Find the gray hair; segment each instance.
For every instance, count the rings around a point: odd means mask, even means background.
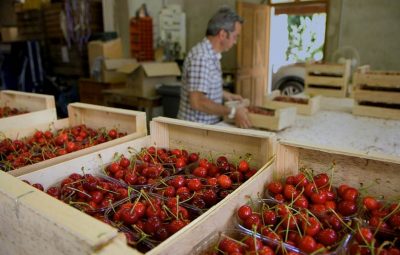
[[[214,36],[218,34],[221,30],[224,30],[228,32],[233,32],[235,29],[235,23],[238,22],[241,24],[243,23],[243,19],[234,11],[231,9],[227,7],[221,7],[217,12],[209,21],[207,26],[206,35],[207,36]]]

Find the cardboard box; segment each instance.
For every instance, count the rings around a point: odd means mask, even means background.
[[[134,92],[134,95],[141,97],[152,97],[157,96],[156,90],[156,86],[159,84],[173,83],[176,82],[176,76],[179,76],[181,74],[180,70],[178,66],[175,62],[166,62],[162,63],[156,62],[143,62],[141,63],[134,63],[121,67],[118,71],[122,73],[128,74],[127,87],[132,88]]]
[[[117,39],[104,42],[102,41],[93,41],[89,42],[88,47],[89,68],[92,69],[94,65],[96,59],[100,57],[104,59],[119,59],[123,58],[122,44],[120,38],[117,38]]]
[[[135,59],[129,59],[120,58],[116,59],[105,59],[103,60],[101,76],[101,80],[99,80],[99,81],[107,83],[125,83],[127,80],[128,75],[125,73],[118,72],[118,68],[119,69],[127,65],[134,65],[138,63]]]
[[[1,28],[1,35],[2,41],[6,42],[10,41],[14,41],[18,40],[18,28],[16,27],[5,27]]]

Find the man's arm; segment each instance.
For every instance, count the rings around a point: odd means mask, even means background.
[[[212,114],[220,116],[227,116],[230,112],[230,108],[226,106],[216,103],[205,96],[202,92],[196,91],[189,93],[189,99],[191,107],[196,110],[207,113],[208,114]]]
[[[230,114],[231,110],[229,107],[216,103],[208,98],[201,92],[196,91],[194,92],[190,92],[189,95],[190,104],[193,109],[210,114],[221,116],[226,116]],[[253,125],[248,118],[248,114],[247,108],[243,107],[239,107],[236,111],[235,118],[235,122],[236,126],[243,128],[249,128]]]

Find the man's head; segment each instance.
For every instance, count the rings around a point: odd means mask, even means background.
[[[241,30],[241,24],[243,23],[243,19],[232,10],[226,7],[222,7],[224,8],[219,9],[217,13],[209,20],[206,33],[206,36],[215,38],[218,42],[218,48],[217,50],[221,52],[229,50],[236,42]]]

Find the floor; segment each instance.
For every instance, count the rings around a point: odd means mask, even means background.
[[[352,99],[324,98],[321,102],[321,110],[312,116],[297,115],[296,121],[294,125],[284,130],[277,132],[277,136],[282,139],[310,144],[318,145],[340,149],[351,150],[369,154],[374,153],[400,157],[400,120],[391,120],[367,117],[355,116],[351,114]],[[220,125],[229,125],[222,122]]]

